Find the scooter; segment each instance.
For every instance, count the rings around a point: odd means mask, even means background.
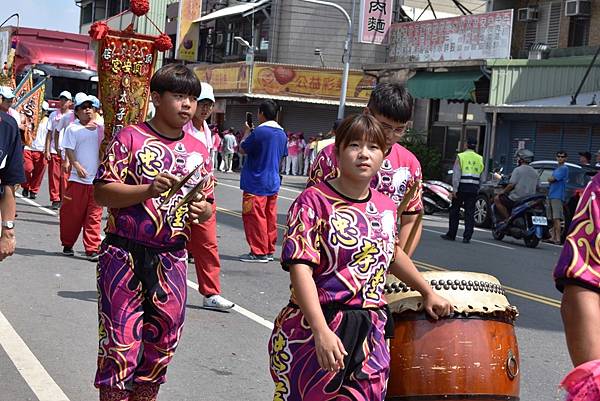
[[[453,189],[452,186],[444,182],[435,180],[430,180],[422,182],[423,192],[422,196],[424,208],[424,214],[431,215],[437,212],[441,212],[448,211],[451,205],[452,201],[449,196]]]
[[[514,206],[508,219],[503,222],[499,221],[495,204],[491,204],[491,215],[493,224],[492,233],[495,240],[502,240],[506,234],[519,240],[523,239],[526,247],[531,248],[535,248],[539,244],[540,240],[548,236],[548,223],[546,215],[545,200],[545,195],[534,195],[520,200]]]

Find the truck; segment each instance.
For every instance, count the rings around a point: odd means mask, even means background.
[[[87,35],[33,28],[8,26],[0,29],[0,59],[9,60],[8,54],[11,48],[14,49],[13,68],[17,84],[32,69],[34,84],[47,76],[45,98],[52,109],[57,108],[59,95],[63,90],[67,90],[73,94],[80,92],[97,95],[98,79],[96,61],[96,53],[92,46],[92,39]]]

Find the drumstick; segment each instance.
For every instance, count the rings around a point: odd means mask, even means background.
[[[407,255],[413,242],[419,227],[421,225],[423,217],[423,211],[421,211],[418,215],[416,220],[412,227],[406,242],[403,248],[403,250]]]

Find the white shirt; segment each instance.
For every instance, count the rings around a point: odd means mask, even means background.
[[[45,115],[39,123],[36,136],[32,142],[31,146],[25,146],[25,149],[40,152],[45,152],[45,143],[49,124],[49,120]]]
[[[58,147],[60,150],[64,150],[63,140],[65,129],[72,123],[76,120],[75,113],[71,110],[70,110],[62,116],[54,128],[56,130],[59,132]]]
[[[201,131],[196,128],[191,120],[184,126],[184,132],[188,132],[194,137],[202,142],[206,147],[209,152],[209,154],[214,145],[212,134],[212,132],[209,127],[205,120],[203,123],[203,130]]]
[[[86,178],[79,177],[75,168],[72,168],[69,180],[70,181],[91,185],[94,179],[100,163],[99,154],[99,149],[101,141],[103,137],[104,127],[99,125],[96,128],[88,129],[78,121],[69,125],[64,131],[63,146],[66,149],[72,149],[75,154],[75,158],[88,173]]]
[[[55,130],[59,123],[62,117],[67,114],[68,114],[68,111],[64,114],[59,110],[61,109],[57,109],[50,114],[48,121],[48,129],[51,133]],[[55,136],[51,135],[50,146],[50,150],[52,154],[56,154],[54,141],[54,137]]]

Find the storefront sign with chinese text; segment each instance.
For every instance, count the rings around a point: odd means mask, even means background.
[[[325,69],[288,65],[283,65],[263,63],[255,63],[253,74],[252,92],[256,93],[285,96],[310,97],[329,100],[339,100],[342,81],[342,71],[334,69]],[[364,75],[361,71],[351,71],[349,75],[347,96],[347,100],[367,101],[375,84],[375,78]]]
[[[387,43],[387,33],[392,24],[393,10],[393,0],[361,0],[360,8],[359,35],[359,41],[363,43],[380,44]]]
[[[200,65],[191,67],[194,72],[200,81],[209,83],[213,87],[215,91],[223,93],[229,92],[234,93],[246,92],[248,89],[248,73],[249,67],[244,63],[230,63],[232,64]]]
[[[509,58],[510,52],[513,17],[513,9],[480,14],[417,22],[409,22],[394,24],[391,28],[389,34],[389,62],[419,62],[482,59]]]

